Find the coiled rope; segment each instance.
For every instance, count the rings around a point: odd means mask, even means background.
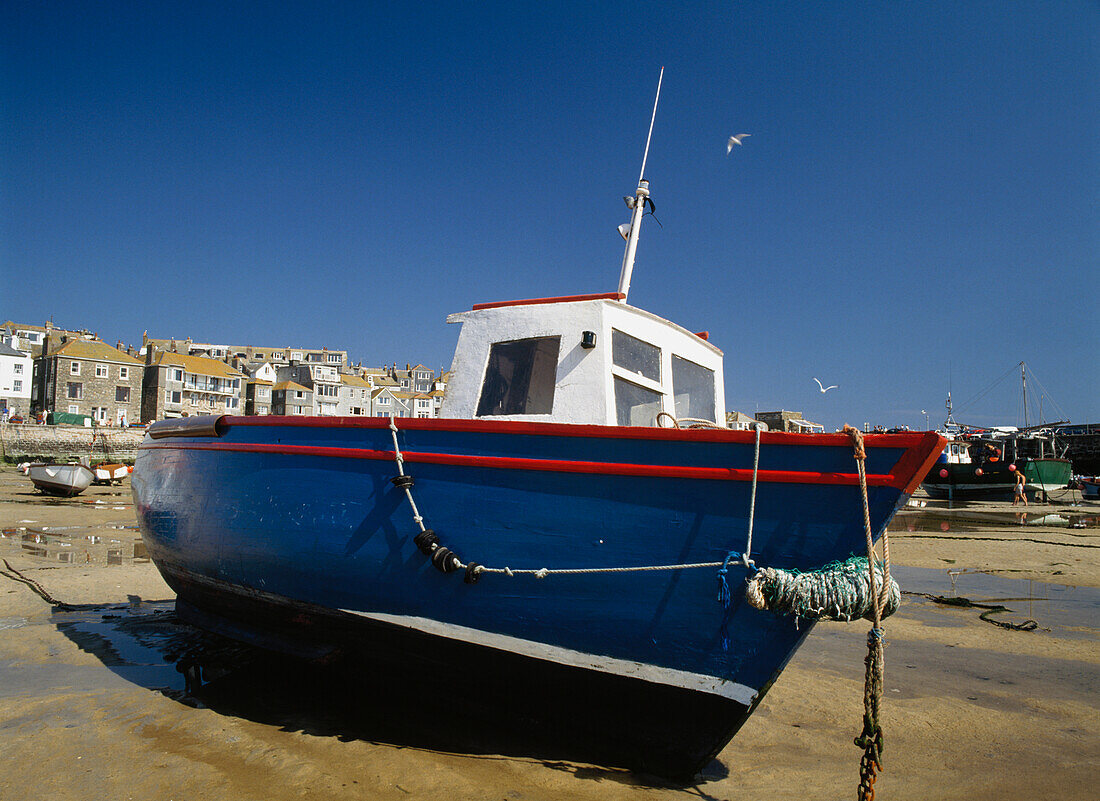
[[[852,557],[846,561],[833,563],[817,570],[806,572],[768,568],[761,569],[747,582],[746,598],[753,607],[793,615],[800,619],[846,621],[862,618],[872,620],[879,601],[868,579],[865,557]],[[883,617],[893,614],[900,604],[901,592],[897,583],[890,579],[886,604],[880,612]],[[874,567],[875,582],[881,586],[884,581],[882,568],[877,563]]]

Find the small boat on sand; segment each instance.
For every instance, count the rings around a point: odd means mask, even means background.
[[[94,483],[108,485],[113,483],[117,484],[129,475],[129,468],[125,465],[120,463],[102,462],[91,466],[94,474]]]
[[[70,497],[80,494],[91,484],[94,478],[94,474],[92,470],[82,464],[65,464],[47,463],[29,465],[27,474],[37,489],[48,494],[65,497]]]

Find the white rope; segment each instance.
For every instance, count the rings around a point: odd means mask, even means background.
[[[747,567],[754,567],[751,558],[754,519],[760,449],[761,437],[760,423],[754,425],[756,433],[750,507],[746,549],[742,558],[743,564]]]
[[[397,435],[398,432],[393,415],[391,414],[389,427],[391,431],[394,445],[395,458],[400,476],[404,477],[405,473],[403,467],[403,458],[398,444]],[[422,517],[419,512],[416,505],[411,492],[411,488],[406,486],[404,490],[406,494],[413,512],[413,518],[420,528],[421,532],[425,531]]]
[[[720,567],[726,565],[725,561],[666,565],[625,567],[555,569],[546,568],[532,569],[513,569],[509,567],[495,568],[479,565],[475,567],[475,572],[501,574],[509,576],[524,575],[532,575],[540,579],[553,575],[639,572],[677,570]],[[404,477],[403,460],[397,437],[398,430],[394,418],[391,414],[389,427],[394,445],[395,459],[400,476]],[[422,533],[426,530],[413,498],[410,487],[406,486],[404,490],[414,514],[414,518]],[[457,569],[465,569],[469,566],[462,562],[451,552]],[[759,450],[759,429],[756,446]],[[755,467],[754,469],[754,497],[755,495]],[[432,545],[432,552],[440,546]],[[751,519],[749,540],[751,544]],[[751,567],[751,561],[745,564]]]

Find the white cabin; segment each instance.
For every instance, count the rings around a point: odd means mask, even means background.
[[[452,379],[439,415],[445,418],[486,419],[622,426],[655,426],[662,411],[678,419],[704,420],[725,426],[723,352],[708,342],[705,333],[696,334],[655,315],[624,303],[622,293],[604,294],[477,304],[469,311],[449,316],[447,322],[462,324],[452,367]]]

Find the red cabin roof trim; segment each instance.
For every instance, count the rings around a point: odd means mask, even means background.
[[[612,293],[590,294],[505,301],[474,304],[472,310],[478,310],[525,305],[534,305],[599,300],[625,300],[626,294],[616,292]]]

